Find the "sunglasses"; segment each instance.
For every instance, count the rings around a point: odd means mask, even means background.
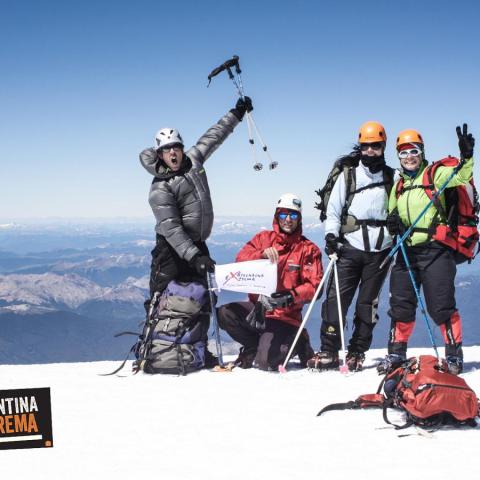
[[[375,142],[371,143],[364,143],[360,144],[360,148],[362,151],[366,151],[370,148],[372,148],[374,150],[380,150],[384,146],[383,142]]]
[[[283,221],[289,216],[291,220],[297,220],[299,217],[299,213],[295,212],[282,212],[278,214],[278,218]]]
[[[413,149],[408,149],[402,150],[399,152],[398,153],[398,157],[402,159],[404,159],[411,155],[412,156],[416,156],[422,153],[420,149],[418,148],[411,148]]]
[[[161,152],[166,153],[170,152],[172,149],[176,152],[177,152],[181,151],[183,147],[182,146],[181,144],[172,144],[174,145],[170,145],[162,147],[160,149]]]

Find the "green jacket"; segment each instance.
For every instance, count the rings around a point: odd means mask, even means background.
[[[392,188],[389,200],[388,209],[390,213],[397,209],[400,217],[404,225],[408,228],[414,222],[430,200],[424,189],[420,188],[404,191],[397,200],[396,193],[397,181]],[[473,158],[467,159],[464,165],[450,181],[447,188],[454,187],[468,183],[472,177],[473,171]],[[412,178],[405,174],[401,173],[404,183],[404,187],[409,187],[417,185],[422,185],[423,175],[429,163],[424,160],[416,176]],[[436,189],[440,189],[455,168],[442,166],[437,168],[434,178],[434,182]],[[432,204],[417,224],[415,228],[429,228],[437,214],[437,208]],[[407,244],[413,246],[425,243],[431,240],[427,233],[419,232],[414,232],[407,241]],[[442,206],[445,206],[445,197],[443,193],[439,198]],[[447,219],[440,217],[439,222],[445,224]]]

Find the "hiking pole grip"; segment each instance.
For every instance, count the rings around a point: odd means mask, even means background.
[[[283,365],[279,366],[279,372],[286,372],[286,367],[298,340],[301,333],[304,327],[307,322],[312,310],[315,303],[327,278],[328,278],[330,271],[335,263],[338,257],[332,255],[329,263],[320,283],[315,292],[305,316],[298,330],[294,340],[286,357]]]
[[[233,75],[230,69],[233,67],[235,67],[237,73],[241,71],[239,65],[239,58],[236,54],[233,57],[212,70],[208,76],[209,84],[208,82],[207,88],[210,84],[212,79],[223,71],[227,70],[231,79]]]
[[[456,176],[458,172],[463,166],[465,160],[461,159],[459,163],[453,170],[442,186],[438,189],[424,208],[414,221],[401,237],[395,246],[391,250],[387,256],[381,264],[379,268],[382,269],[386,264],[395,254],[406,239],[408,238],[415,227],[431,206],[444,191],[448,186],[451,180]]]

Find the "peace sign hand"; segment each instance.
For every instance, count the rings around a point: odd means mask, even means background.
[[[456,127],[456,132],[458,137],[459,143],[458,143],[462,159],[469,159],[473,157],[474,146],[475,144],[475,140],[472,134],[468,132],[468,127],[465,122],[463,125],[463,132],[459,126]]]

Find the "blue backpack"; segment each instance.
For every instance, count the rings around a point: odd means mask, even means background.
[[[136,358],[132,366],[134,374],[140,371],[151,374],[179,374],[183,375],[203,368],[205,364],[205,352],[209,325],[210,307],[208,300],[208,291],[202,284],[195,282],[179,282],[171,280],[161,295],[157,292],[153,295],[142,333],[124,332],[117,335],[132,334],[139,336],[137,340],[130,350],[121,366],[110,374],[115,374],[123,368],[129,356],[133,352]]]
[[[141,370],[146,373],[155,374],[160,373],[184,375],[193,371],[203,368],[205,361],[205,353],[207,333],[209,324],[209,313],[205,309],[208,297],[206,288],[202,284],[195,282],[184,283],[172,280],[162,294],[151,308],[142,333],[139,338],[135,352],[137,360],[133,363],[133,369],[135,373]]]

